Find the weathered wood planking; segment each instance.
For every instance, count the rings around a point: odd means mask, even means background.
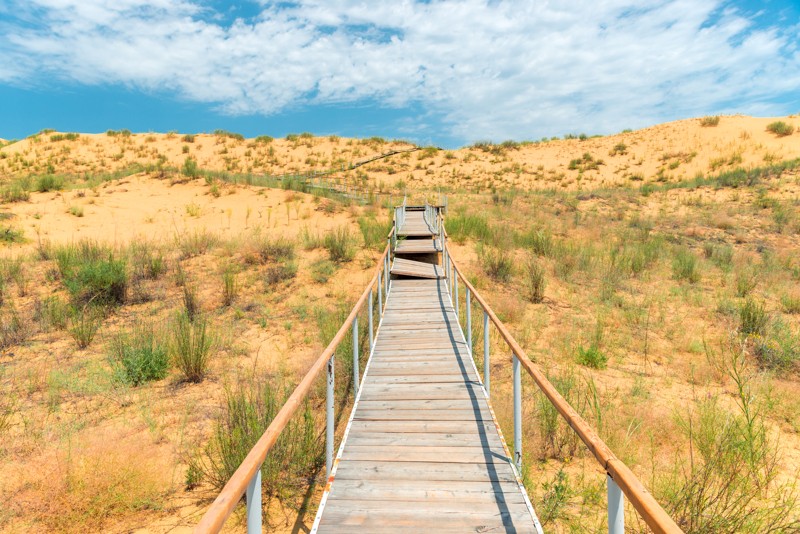
[[[537,523],[512,468],[450,302],[445,280],[392,280],[392,288],[348,433],[317,523],[318,532],[409,532],[429,530],[440,532],[537,532]]]
[[[397,235],[400,236],[423,237],[436,235],[432,228],[424,220],[424,211],[405,211],[405,220],[398,230]]]
[[[391,275],[408,276],[429,279],[439,279],[444,278],[444,271],[441,266],[400,258],[395,258],[392,265],[391,270]]]
[[[440,244],[438,239],[403,239],[398,241],[395,249],[395,253],[400,254],[429,254],[441,252]]]

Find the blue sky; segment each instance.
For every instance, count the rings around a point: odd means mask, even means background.
[[[63,131],[98,132],[108,130],[204,132],[222,128],[249,136],[309,131],[319,135],[380,136],[453,147],[479,140],[532,139],[569,133],[605,134],[681,118],[721,113],[773,116],[800,113],[800,0],[637,0],[503,1],[462,0],[373,2],[337,0],[223,2],[219,0],[4,0],[0,5],[0,138],[21,138],[48,127]]]

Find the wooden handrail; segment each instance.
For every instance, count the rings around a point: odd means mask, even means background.
[[[681,533],[682,531],[635,475],[613,452],[602,440],[582,417],[572,408],[529,357],[500,320],[486,301],[466,278],[450,253],[449,247],[445,245],[447,255],[456,273],[486,313],[512,351],[539,388],[589,449],[606,472],[618,485],[648,526],[656,533]]]
[[[337,333],[300,382],[259,440],[253,447],[218,495],[194,530],[195,534],[204,533],[215,533],[219,532],[239,501],[245,493],[248,484],[258,471],[280,435],[311,389],[314,381],[325,367],[339,345],[345,337],[354,320],[366,301],[377,281],[379,274],[384,266],[384,260],[390,251],[388,244],[381,257],[378,261],[375,273],[349,315]]]

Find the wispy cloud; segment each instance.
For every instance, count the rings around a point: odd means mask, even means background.
[[[553,2],[454,0],[427,2],[300,1],[295,3],[262,2],[259,16],[226,23],[203,2],[186,0],[12,0],[5,13],[0,13],[0,84],[50,84],[55,80],[78,84],[121,84],[155,92],[169,91],[189,100],[213,104],[232,114],[271,114],[300,106],[367,101],[397,108],[412,104],[427,111],[425,129],[436,116],[451,136],[465,140],[519,138],[578,131],[597,132],[715,111],[785,112],[774,102],[790,100],[800,85],[799,27],[758,27],[744,14],[720,0],[628,0]]]

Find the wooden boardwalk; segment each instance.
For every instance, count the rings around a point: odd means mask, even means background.
[[[393,280],[371,358],[365,370],[364,379],[315,522],[312,532],[541,532],[535,514],[512,464],[470,355],[449,296],[445,279],[405,279]]]
[[[407,210],[404,215],[405,219],[402,225],[398,228],[397,235],[405,237],[425,237],[437,235],[424,218],[424,211],[415,211]]]

